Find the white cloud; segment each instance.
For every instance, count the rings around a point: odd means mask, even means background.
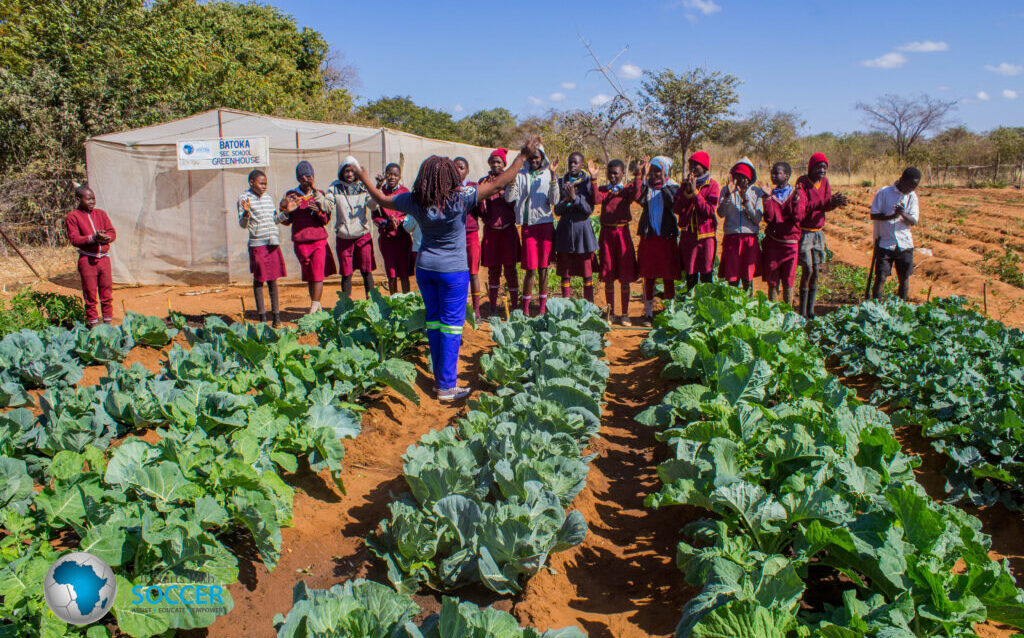
[[[1006,89],[1002,91],[1002,96],[1007,99],[1015,99],[1019,96],[1018,92],[1010,89]]]
[[[997,66],[989,65],[985,65],[985,69],[994,73],[1005,76],[1015,76],[1024,73],[1024,66],[1003,62]]]
[[[629,63],[620,66],[619,76],[625,79],[638,79],[643,75],[643,71],[639,66]]]
[[[698,11],[704,15],[707,16],[721,11],[721,6],[717,4],[714,0],[683,0],[682,3],[684,7]]]
[[[453,112],[460,113],[464,111],[464,107],[460,104],[455,104],[453,108]]]
[[[943,41],[934,41],[926,40],[924,41],[914,41],[896,48],[899,51],[918,53],[923,53],[949,51],[949,45]]]
[[[591,105],[596,107],[601,106],[609,102],[612,98],[606,94],[600,93],[590,98]]]
[[[985,91],[979,91],[976,95],[976,99],[980,101],[987,101],[991,98],[990,97]]]
[[[574,82],[562,82],[561,84],[561,88],[565,90],[572,90],[577,88],[577,84]]]
[[[949,86],[945,85],[940,85],[938,88],[939,91],[947,91],[951,88]]]
[[[875,59],[862,61],[861,64],[866,67],[872,68],[889,69],[900,68],[908,62],[908,58],[901,53],[895,52],[889,52]]]
[[[562,101],[566,99],[567,95],[564,93],[558,92],[550,94],[549,99],[554,102]]]
[[[528,103],[535,106],[541,105],[545,102],[543,100],[534,96],[528,96],[527,101]]]
[[[686,15],[685,13],[685,18],[691,23],[696,23],[698,20],[697,16],[691,13],[687,13]]]

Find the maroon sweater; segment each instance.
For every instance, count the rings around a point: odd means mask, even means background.
[[[679,226],[682,233],[689,233],[696,236],[698,240],[714,237],[717,227],[716,211],[719,199],[720,191],[719,186],[714,179],[709,178],[705,184],[697,190],[694,196],[687,198],[681,186],[674,201],[674,212],[679,216]]]
[[[632,219],[630,205],[638,199],[642,186],[641,178],[637,176],[632,182],[624,186],[615,193],[611,193],[609,184],[599,187],[594,194],[594,206],[602,206],[600,217],[601,225],[616,226],[629,223]]]
[[[466,222],[465,226],[467,235],[475,234],[479,232],[479,226],[475,214],[471,214],[466,216]],[[476,187],[478,182],[467,181],[463,186],[472,187]],[[476,213],[477,209],[476,208],[470,213]]]
[[[299,199],[299,207],[290,213],[288,219],[281,223],[292,226],[292,243],[310,243],[321,240],[326,240],[328,236],[325,226],[330,222],[330,215],[325,211],[317,210],[314,194],[304,195],[299,189],[294,189],[285,194],[286,200],[289,193],[295,193]]]
[[[763,206],[764,212],[763,219],[766,223],[765,236],[781,243],[798,243],[802,233],[800,226],[805,214],[805,201],[802,194],[799,203],[795,205],[793,195],[799,191],[794,188],[789,197],[781,204],[774,198],[769,195],[763,199]]]
[[[515,213],[514,204],[507,202],[504,198],[503,192],[499,191],[487,199],[478,201],[477,213],[481,222],[487,227],[495,229],[501,229],[515,224]],[[489,174],[480,180],[481,184],[492,181],[497,177]],[[467,222],[467,234],[469,227]]]
[[[399,211],[385,208],[381,206],[373,212],[372,217],[375,221],[391,219],[392,223],[387,227],[379,230],[379,236],[383,239],[394,239],[409,235],[402,225],[406,216],[405,214]],[[386,185],[382,188],[382,192],[386,195],[396,195],[410,192],[408,188],[400,184],[395,190],[389,190]]]
[[[96,208],[89,212],[76,208],[68,213],[65,220],[66,228],[71,245],[77,248],[81,254],[101,254],[108,253],[110,249],[109,244],[101,244],[95,241],[94,237],[96,232],[102,232],[109,236],[112,242],[116,237],[116,232],[104,210]]]
[[[801,199],[805,209],[804,217],[801,223],[803,229],[812,231],[822,229],[826,224],[825,214],[837,208],[831,202],[832,194],[828,178],[824,176],[816,188],[812,181],[805,175],[797,179],[797,186],[801,191]]]

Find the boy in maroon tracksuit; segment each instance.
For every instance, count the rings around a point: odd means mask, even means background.
[[[697,151],[688,160],[689,172],[687,178],[681,185],[674,203],[674,211],[679,218],[680,236],[679,245],[682,267],[687,277],[687,286],[690,290],[699,282],[703,283],[712,282],[714,260],[717,249],[716,235],[717,225],[716,211],[720,193],[719,185],[710,175],[710,158],[707,152]]]
[[[610,322],[618,322],[624,325],[630,325],[628,310],[630,295],[630,284],[636,280],[638,268],[637,259],[629,225],[632,219],[630,205],[638,200],[642,187],[642,175],[645,162],[638,162],[634,171],[634,180],[625,187],[622,183],[625,172],[625,165],[622,160],[614,159],[608,163],[607,170],[608,184],[595,189],[595,206],[601,206],[600,219],[601,228],[599,238],[600,278],[605,284],[605,296]],[[619,281],[622,313],[620,317],[615,314],[614,286],[615,281]]]
[[[90,327],[99,323],[100,317],[97,311],[97,292],[102,311],[102,320],[108,324],[112,323],[113,315],[111,265],[109,255],[110,245],[116,238],[116,232],[104,210],[95,208],[96,199],[92,190],[86,186],[81,186],[75,192],[78,206],[67,214],[65,222],[70,243],[79,250],[78,269],[81,279],[87,323]]]
[[[802,268],[800,287],[800,314],[807,318],[814,318],[814,307],[817,284],[818,266],[825,261],[826,247],[824,235],[825,213],[847,204],[847,197],[841,193],[833,195],[826,175],[829,164],[827,157],[822,153],[814,153],[809,160],[807,174],[797,179],[797,187],[801,192],[801,198],[805,207],[805,216],[801,225],[802,232],[799,245],[799,263]]]
[[[762,246],[763,276],[768,288],[768,296],[770,300],[777,300],[781,284],[784,302],[792,306],[793,294],[801,233],[800,225],[804,216],[804,207],[801,197],[801,191],[789,185],[792,169],[787,162],[776,162],[771,169],[772,191],[763,196],[763,219],[766,223],[764,240]]]

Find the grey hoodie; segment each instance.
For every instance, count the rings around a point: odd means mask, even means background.
[[[335,217],[335,231],[338,238],[351,239],[356,239],[370,232],[372,212],[378,208],[377,204],[365,190],[353,195],[346,195],[344,184],[340,179],[343,170],[348,164],[359,165],[354,157],[348,156],[343,161],[338,171],[339,179],[331,183],[325,195],[326,210]]]
[[[536,173],[530,171],[529,166],[525,166],[505,190],[504,196],[506,201],[515,205],[516,223],[525,226],[554,222],[553,209],[560,199],[560,187],[557,179],[552,179],[549,168],[550,164],[542,146],[541,148],[542,160],[541,170]]]
[[[724,225],[723,234],[758,234],[761,220],[763,215],[762,198],[765,194],[763,190],[753,184],[747,188],[747,199],[744,203],[743,195],[737,191],[730,191],[727,186],[722,189],[717,210],[718,216],[724,218]],[[748,165],[756,181],[756,171],[752,163],[746,157],[736,163]]]

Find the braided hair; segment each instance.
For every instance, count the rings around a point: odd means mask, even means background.
[[[412,188],[412,199],[423,208],[442,208],[449,197],[460,188],[462,181],[459,171],[454,162],[448,158],[432,155],[422,162]]]

